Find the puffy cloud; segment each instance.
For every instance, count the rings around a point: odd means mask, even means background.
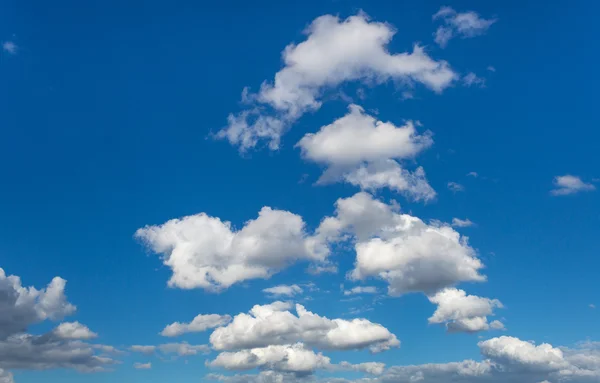
[[[136,369],[151,369],[152,366],[150,362],[146,363],[134,363],[133,367]]]
[[[553,182],[555,188],[549,192],[554,196],[560,196],[573,194],[586,191],[592,191],[597,188],[592,184],[583,182],[580,177],[574,176],[572,175],[556,176]]]
[[[263,207],[259,213],[258,218],[249,221],[238,231],[233,229],[231,223],[203,213],[169,221],[160,226],[147,226],[136,231],[135,236],[144,242],[153,251],[163,255],[163,262],[173,271],[169,286],[187,289],[200,288],[211,290],[220,290],[242,281],[259,278],[265,279],[294,262],[302,260],[323,261],[326,253],[314,246],[314,241],[306,234],[304,221],[300,216],[284,211]]]
[[[303,294],[303,289],[299,286],[295,284],[293,285],[279,285],[268,288],[263,289],[262,291],[274,297],[284,296],[291,297],[298,294]]]
[[[433,20],[441,20],[445,23],[434,32],[435,42],[443,48],[446,47],[450,39],[457,36],[464,38],[470,38],[484,34],[497,20],[495,19],[485,19],[481,17],[475,12],[471,11],[458,13],[452,7],[442,7],[437,13],[433,15]]]
[[[492,315],[495,308],[503,308],[502,304],[499,300],[480,297],[472,295],[467,295],[465,291],[454,288],[447,288],[429,297],[430,301],[438,306],[435,312],[429,319],[429,323],[438,324],[445,323],[449,332],[475,332],[487,330],[491,328],[500,329],[504,327],[501,322],[495,321],[488,325],[487,316]]]
[[[0,368],[9,369],[33,369],[37,370],[61,368],[75,369],[86,372],[100,371],[115,363],[113,359],[95,354],[98,347],[78,340],[62,340],[51,334],[37,336],[26,334],[20,334],[14,335],[0,342]]]
[[[349,198],[339,199],[336,203],[336,216],[324,218],[317,230],[317,235],[330,241],[343,240],[350,238],[355,241],[356,258],[354,270],[349,274],[353,280],[361,280],[368,277],[378,277],[388,282],[388,292],[392,295],[399,295],[412,292],[423,292],[430,294],[464,281],[478,282],[486,280],[479,272],[483,265],[467,242],[466,238],[447,225],[428,225],[418,218],[397,212],[397,208],[376,200],[369,194],[361,192]]]
[[[454,218],[452,220],[452,226],[457,227],[470,227],[475,225],[475,223],[468,219],[464,219]]]
[[[14,383],[13,375],[11,373],[0,368],[0,383]]]
[[[4,270],[0,267],[0,341],[12,335],[26,331],[30,325],[47,320],[59,320],[66,316],[73,314],[76,310],[75,306],[68,302],[65,293],[66,280],[56,276],[45,289],[38,290],[33,287],[23,287],[19,277],[13,275],[7,276]]]
[[[377,288],[373,286],[356,286],[349,290],[344,290],[344,295],[367,294],[374,294],[378,292]]]
[[[60,324],[57,328],[53,330],[53,334],[59,338],[63,339],[72,340],[87,340],[95,338],[99,335],[93,332],[86,326],[78,322],[66,322]]]
[[[458,183],[451,181],[452,182],[448,182],[447,186],[449,190],[456,193],[457,192],[463,192],[465,189],[466,188],[462,185]]]
[[[354,81],[381,83],[391,80],[404,84],[420,83],[439,93],[458,77],[445,61],[437,61],[428,56],[422,48],[415,45],[412,52],[392,54],[385,49],[396,31],[388,24],[371,21],[362,13],[343,20],[335,16],[327,15],[316,18],[305,31],[307,38],[301,43],[288,45],[283,52],[284,67],[276,73],[274,81],[263,83],[258,94],[249,94],[246,89],[242,97],[251,104],[248,109],[236,115],[230,115],[228,126],[218,133],[217,137],[226,139],[243,150],[255,147],[260,140],[267,140],[271,149],[279,148],[281,136],[290,125],[306,112],[318,109],[321,105],[320,99],[324,91],[333,89],[346,82]]]
[[[275,371],[302,373],[310,373],[317,369],[321,369],[330,365],[330,359],[320,354],[307,349],[300,342],[292,345],[272,345],[260,348],[256,348],[234,352],[224,352],[219,354],[209,365],[213,367],[220,367],[232,370],[247,370],[260,367]]]
[[[381,375],[385,368],[385,364],[377,362],[367,362],[355,364],[348,363],[350,362],[342,361],[339,365],[342,369],[346,369],[354,371],[364,372],[375,375]]]
[[[209,314],[205,315],[201,314],[195,317],[190,323],[175,322],[165,327],[160,334],[160,335],[168,337],[175,337],[186,333],[197,332],[202,332],[208,329],[220,326],[226,324],[231,320],[231,316],[227,315]]]
[[[409,121],[403,126],[397,126],[390,122],[379,121],[373,117],[366,114],[359,105],[350,105],[348,114],[338,119],[331,124],[323,127],[316,133],[308,133],[295,145],[300,147],[304,158],[328,167],[318,183],[324,183],[342,180],[367,190],[374,190],[386,187],[406,195],[415,200],[429,200],[435,197],[435,192],[428,183],[423,169],[419,168],[413,173],[403,169],[396,160],[412,158],[433,143],[430,133],[418,134],[413,123]]]
[[[380,352],[400,345],[399,340],[383,326],[364,319],[345,320],[341,319],[329,319],[308,311],[300,304],[295,305],[297,316],[289,311],[291,304],[282,302],[275,302],[269,305],[255,306],[251,309],[249,314],[242,313],[236,316],[229,325],[215,329],[209,338],[213,348],[220,350],[227,350],[260,348],[272,345],[283,345],[301,342],[313,347],[330,350],[344,350],[368,348],[373,352]]]
[[[567,368],[569,364],[565,359],[562,351],[546,343],[537,346],[529,342],[523,341],[515,337],[504,336],[477,343],[483,355],[506,366],[518,369],[523,369],[535,371],[556,371]]]

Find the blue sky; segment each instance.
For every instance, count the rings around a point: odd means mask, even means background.
[[[228,382],[366,381],[375,382],[520,382],[600,381],[598,266],[600,214],[596,93],[600,80],[595,69],[598,6],[590,2],[488,2],[350,1],[285,2],[148,2],[4,1],[0,6],[0,113],[3,122],[0,131],[0,268],[38,290],[29,301],[11,277],[0,280],[0,365],[0,382],[200,382],[212,379]],[[263,309],[297,320],[296,302],[336,327],[360,317],[367,321],[365,334],[350,326],[339,339],[368,338],[359,344],[341,346],[328,330],[313,340],[301,331],[258,335],[253,346],[243,346],[232,325],[256,305],[268,305],[277,300],[289,306]],[[189,322],[198,315],[219,314],[221,324],[173,337],[159,335],[168,324]],[[347,221],[334,205],[340,200],[364,205],[364,213]],[[179,355],[157,346],[184,342],[197,347],[194,355]],[[464,375],[449,363],[475,360],[481,375]],[[298,287],[296,294],[273,296],[262,290],[281,285]],[[44,288],[57,276],[67,280],[64,290],[50,295]],[[230,332],[232,346],[219,348],[214,331]],[[306,363],[321,355],[314,367],[299,369],[292,361],[304,354]],[[273,209],[256,225],[243,229],[266,205]],[[385,363],[385,369],[372,374],[359,363]],[[340,228],[327,233],[323,218],[333,216]],[[374,288],[375,293],[343,294],[356,286]],[[226,358],[233,353],[253,368],[243,368]],[[86,327],[67,335],[60,323]],[[156,346],[152,353],[135,352],[134,345]],[[447,298],[461,291],[480,299]],[[134,363],[152,363],[149,369],[134,368]],[[177,226],[161,225],[186,216]],[[317,266],[336,272],[311,273]],[[86,356],[67,357],[81,348]],[[303,354],[290,349],[300,342]],[[372,336],[385,329],[384,340]],[[505,329],[492,329],[496,319]],[[358,227],[369,227],[363,238]],[[442,319],[432,320],[437,308]]]

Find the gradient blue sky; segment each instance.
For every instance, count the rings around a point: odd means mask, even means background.
[[[332,318],[364,317],[387,328],[401,340],[403,346],[373,356],[366,351],[325,352],[335,362],[382,362],[390,366],[481,359],[477,341],[502,335],[567,347],[599,338],[599,308],[600,201],[597,189],[560,196],[552,195],[554,177],[570,174],[593,186],[600,175],[598,152],[600,118],[597,112],[599,5],[589,1],[493,1],[350,1],[256,2],[224,1],[212,4],[189,1],[5,1],[0,4],[0,41],[14,43],[16,49],[4,49],[0,58],[0,177],[0,265],[6,273],[20,276],[24,286],[44,287],[55,275],[67,279],[67,299],[78,307],[75,315],[64,319],[83,323],[100,336],[93,341],[125,350],[132,345],[155,345],[172,341],[207,344],[210,331],[186,335],[173,341],[158,334],[169,322],[189,321],[199,313],[237,314],[271,301],[261,290],[275,285],[314,283],[318,289],[297,297],[310,311]],[[346,184],[314,185],[323,169],[303,159],[295,145],[306,133],[314,132],[344,115],[349,102],[342,92],[384,121],[418,120],[433,133],[434,144],[416,157],[438,197],[430,203],[415,202],[387,189],[375,193],[383,200],[396,199],[404,211],[425,220],[471,219],[477,225],[460,229],[485,265],[488,282],[459,284],[469,294],[500,299],[506,308],[496,311],[496,319],[503,319],[507,331],[448,335],[443,327],[426,322],[436,308],[421,293],[387,298],[384,281],[373,279],[358,284],[345,279],[355,260],[353,251],[341,250],[330,257],[340,268],[337,274],[309,275],[302,261],[266,279],[251,279],[218,293],[166,287],[172,271],[133,237],[138,228],[201,212],[229,221],[239,229],[265,205],[301,215],[313,231],[324,216],[333,214],[335,200],[352,196],[360,189]],[[408,51],[418,41],[435,60],[445,60],[460,74],[472,72],[485,79],[485,86],[464,86],[459,80],[439,94],[417,85],[413,99],[402,99],[403,86],[390,83],[366,86],[354,81],[334,90],[318,111],[304,114],[283,137],[280,151],[257,148],[240,155],[237,148],[210,135],[227,125],[227,115],[241,111],[240,93],[248,85],[254,92],[282,68],[281,53],[287,44],[303,42],[302,30],[315,18],[330,13],[343,19],[362,10],[374,21],[391,23],[397,31],[388,48],[392,53]],[[67,369],[11,369],[16,382],[122,382],[126,383],[199,382],[209,372],[232,374],[203,365],[217,355],[213,353],[168,360],[132,353],[114,355],[121,362],[110,372],[82,373]],[[498,20],[482,36],[452,39],[444,50],[434,43],[432,35],[440,24],[431,18],[444,5]],[[340,291],[340,284],[378,286],[380,302],[374,304],[372,295],[347,303]],[[58,324],[48,321],[29,327],[31,334],[42,334]],[[152,370],[133,369],[134,362],[152,362]],[[456,193],[447,188],[448,181],[462,184],[465,190]],[[355,96],[358,88],[367,90],[363,100]],[[356,308],[373,308],[353,315]]]

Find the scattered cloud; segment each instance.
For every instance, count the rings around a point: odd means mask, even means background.
[[[589,308],[594,309],[596,308],[596,305],[594,304],[589,304]]]
[[[465,191],[465,187],[462,185],[458,183],[451,181],[452,182],[448,182],[447,186],[449,190],[456,193],[457,192],[461,192]]]
[[[422,47],[415,45],[411,52],[392,54],[386,48],[396,31],[389,24],[372,21],[363,12],[343,20],[333,15],[326,15],[316,18],[305,31],[306,39],[300,43],[287,45],[283,53],[284,67],[276,73],[274,81],[263,83],[258,94],[251,94],[246,90],[243,95],[249,105],[247,110],[229,116],[227,127],[216,134],[218,138],[226,139],[244,151],[255,147],[259,141],[267,141],[269,148],[275,150],[279,148],[281,137],[289,127],[306,112],[319,109],[321,105],[320,97],[326,90],[335,88],[343,83],[355,81],[374,83],[382,83],[391,80],[399,84],[421,84],[439,93],[447,87],[458,77],[446,61],[437,61],[428,56]]]
[[[467,176],[475,178],[478,178],[479,176],[480,175],[476,172],[472,171],[472,172],[467,173]]]
[[[432,17],[434,21],[440,20],[445,24],[439,27],[434,34],[435,41],[440,47],[445,48],[450,40],[455,37],[470,38],[484,34],[498,19],[485,19],[480,17],[478,13],[471,11],[459,13],[452,8],[447,6],[442,8]]]
[[[87,340],[95,338],[99,335],[93,332],[86,326],[78,322],[66,322],[60,324],[53,332],[53,334],[62,339],[77,340]]]
[[[554,196],[561,196],[575,194],[580,192],[591,191],[595,190],[597,188],[592,184],[583,182],[580,177],[575,176],[571,175],[565,175],[561,176],[556,176],[553,181],[554,189],[550,191],[550,194]]]
[[[490,65],[490,66],[487,67],[487,70],[491,72],[496,72],[496,68],[495,67]]]
[[[347,296],[349,295],[364,294],[376,294],[378,291],[376,287],[372,286],[357,286],[349,290],[345,290],[344,289],[343,294]]]
[[[231,316],[227,315],[209,314],[199,314],[189,323],[175,322],[165,327],[160,334],[161,335],[167,337],[174,337],[182,335],[186,333],[203,332],[209,329],[227,324],[231,320]]]
[[[150,362],[146,363],[134,363],[133,367],[136,369],[151,369],[152,366]]]
[[[463,76],[462,80],[464,85],[468,87],[475,86],[483,88],[484,87],[486,82],[485,79],[478,76],[474,73],[470,71],[467,75]]]

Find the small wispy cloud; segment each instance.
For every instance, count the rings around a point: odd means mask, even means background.
[[[152,367],[150,362],[146,363],[134,363],[134,368],[139,369],[151,369],[151,367]]]
[[[447,186],[449,190],[450,190],[456,193],[457,192],[463,192],[465,189],[466,188],[462,185],[458,183],[451,181],[452,182],[448,182]]]
[[[455,227],[470,227],[475,225],[476,224],[469,219],[468,218],[466,219],[453,218],[452,221],[452,226]]]
[[[274,297],[279,297],[283,296],[290,297],[303,293],[303,289],[296,284],[292,285],[279,285],[272,287],[263,289],[262,291]]]
[[[2,50],[12,55],[14,55],[16,54],[18,50],[18,46],[12,41],[6,41],[2,43]]]
[[[589,308],[594,309],[596,308],[596,305],[594,304],[589,304]]]
[[[376,294],[378,291],[376,287],[372,286],[357,286],[349,290],[345,290],[344,289],[343,294],[347,296],[351,295],[360,294]]]
[[[479,177],[479,174],[476,172],[472,171],[472,172],[467,173],[467,176],[477,178]]]
[[[468,87],[476,86],[481,88],[485,87],[485,79],[477,76],[474,72],[470,72],[462,78],[463,84]]]
[[[455,37],[469,38],[484,34],[498,19],[485,19],[480,17],[478,13],[472,11],[462,12],[457,12],[452,7],[443,7],[432,17],[434,21],[441,19],[445,24],[439,27],[434,34],[434,40],[440,47],[445,48],[450,40]]]
[[[571,175],[565,175],[561,176],[556,176],[553,181],[554,187],[550,192],[551,195],[556,196],[561,196],[575,194],[580,192],[591,191],[595,190],[597,188],[592,184],[583,182],[580,177],[575,176]]]

